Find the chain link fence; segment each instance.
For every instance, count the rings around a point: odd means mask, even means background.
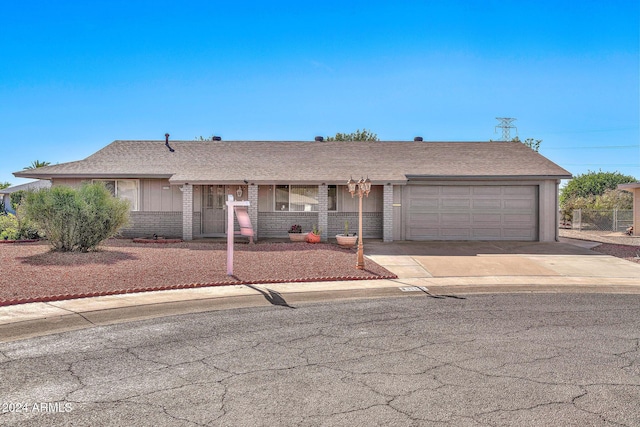
[[[599,231],[624,232],[633,225],[633,210],[598,210],[578,209],[573,211],[571,229],[579,231]]]

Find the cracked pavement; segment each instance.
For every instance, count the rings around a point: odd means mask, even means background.
[[[128,425],[147,426],[289,425],[293,426],[360,425],[428,426],[433,425],[474,426],[525,425],[602,426],[640,426],[640,295],[542,294],[475,295],[460,299],[435,299],[418,293],[413,297],[297,305],[296,311],[281,305],[175,316],[88,329],[0,344],[0,410],[0,426]],[[33,411],[33,404],[57,403],[70,405],[70,411]],[[27,411],[15,412],[18,403],[25,403]]]

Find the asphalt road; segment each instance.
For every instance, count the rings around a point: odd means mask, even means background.
[[[310,304],[291,307],[279,305],[184,315],[88,329],[0,344],[0,426],[75,425],[179,426],[380,425],[407,426],[430,425],[481,426],[495,425],[640,426],[640,295],[566,294],[511,294],[434,298],[417,291],[414,297]]]

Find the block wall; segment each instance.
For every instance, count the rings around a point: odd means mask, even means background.
[[[349,233],[358,233],[358,212],[329,212],[328,217],[328,232],[327,234],[329,238],[334,238],[336,234],[340,234],[344,233],[344,224],[347,219],[349,222]],[[363,212],[363,238],[383,238],[383,214],[380,212]]]
[[[289,228],[295,224],[301,225],[303,232],[310,232],[314,224],[318,225],[318,212],[258,212],[258,232],[261,238],[278,237],[287,237]],[[323,235],[326,233],[326,230],[321,230]]]
[[[153,212],[133,211],[130,214],[130,225],[120,231],[120,235],[127,238],[142,237],[150,237],[154,234],[168,238],[182,238],[182,227],[183,223],[182,212],[167,212],[157,211]]]

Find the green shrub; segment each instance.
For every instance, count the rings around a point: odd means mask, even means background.
[[[27,192],[26,190],[20,190],[14,192],[10,194],[10,198],[11,204],[13,207],[13,209],[17,209],[17,208],[21,203]]]
[[[24,202],[27,220],[31,222],[40,233],[44,234],[55,250],[86,252],[97,247],[104,240],[115,235],[119,229],[128,223],[129,217],[129,203],[112,196],[102,183],[85,184],[79,189],[63,186],[55,186],[51,188],[27,193]]]
[[[17,240],[20,235],[19,230],[19,226],[18,221],[15,215],[11,214],[2,214],[0,217],[0,239],[5,240]]]

